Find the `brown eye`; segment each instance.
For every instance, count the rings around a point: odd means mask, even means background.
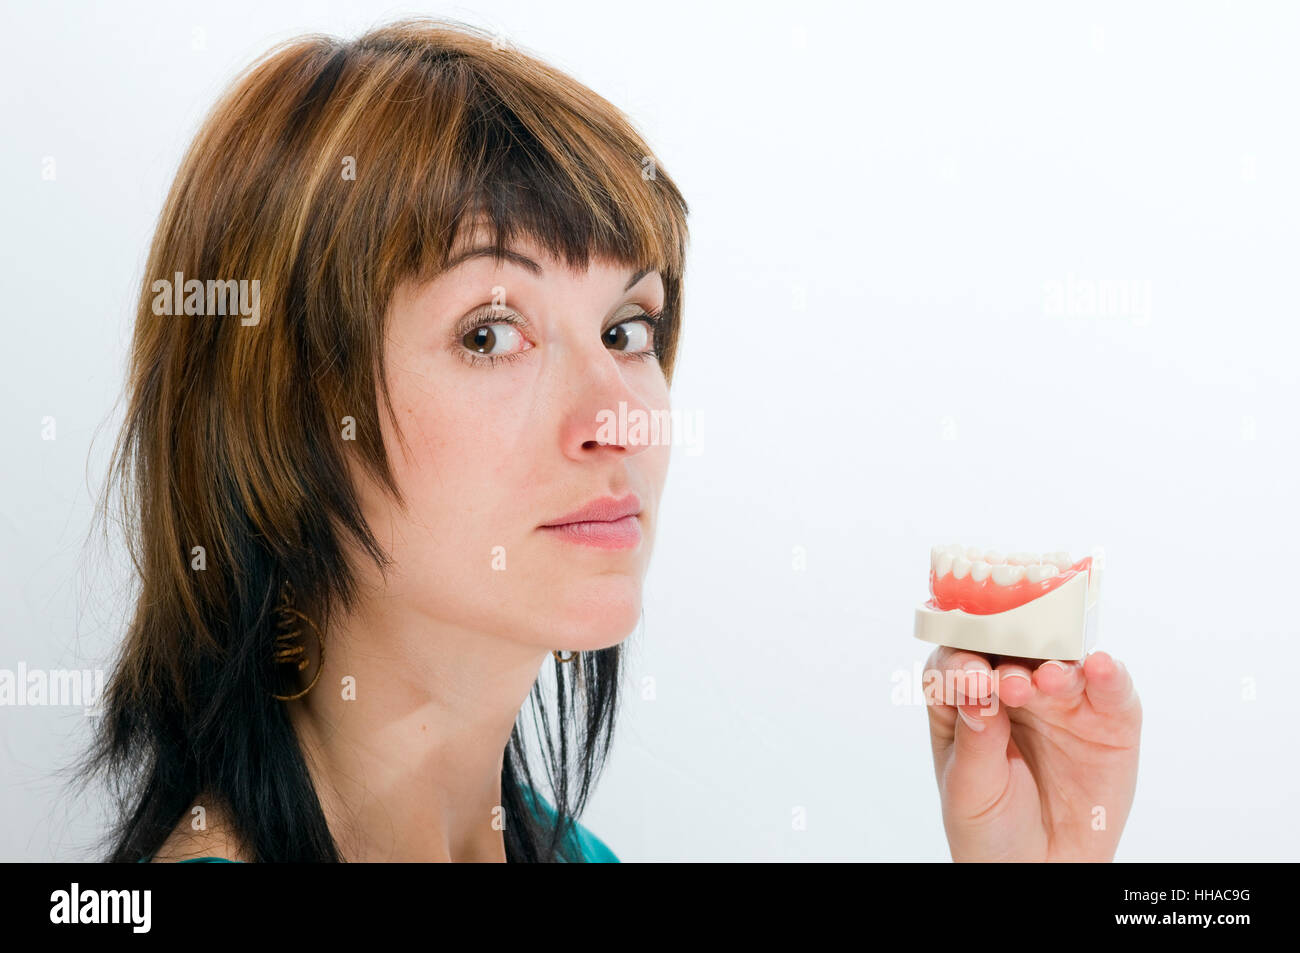
[[[506,323],[493,323],[481,325],[467,332],[461,339],[464,347],[474,352],[487,355],[497,355],[513,351],[512,345],[516,345],[523,340],[522,335],[513,325]],[[497,350],[499,345],[504,345],[505,351]]]
[[[651,327],[645,319],[638,319],[621,323],[612,327],[605,332],[603,337],[607,347],[621,351],[642,352],[649,350],[652,346],[651,333]]]

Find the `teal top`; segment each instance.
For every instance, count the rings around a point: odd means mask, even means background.
[[[608,846],[581,824],[575,821],[566,843],[568,852],[572,854],[576,851],[579,862],[618,863],[619,859]],[[521,790],[526,798],[532,798],[540,805],[549,820],[553,822],[556,816],[555,810],[545,799],[538,796],[527,786],[522,786]]]
[[[569,854],[574,853],[575,846],[579,862],[608,863],[620,863],[619,859],[609,847],[580,823],[575,822],[566,843]],[[526,798],[531,796],[541,807],[549,820],[553,821],[556,816],[555,810],[544,798],[534,795],[530,788],[524,787],[523,792]],[[215,856],[206,856],[179,861],[177,863],[215,862],[240,863],[243,862]],[[567,861],[568,857],[561,860]]]

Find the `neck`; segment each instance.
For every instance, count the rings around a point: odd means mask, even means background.
[[[286,703],[326,817],[344,859],[351,861],[505,861],[500,781],[504,754],[518,714],[548,653],[542,649],[451,625],[375,600],[359,610],[330,621],[323,669],[313,690],[301,699]]]

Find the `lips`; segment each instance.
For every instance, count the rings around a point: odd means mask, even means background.
[[[557,519],[544,524],[543,527],[554,527],[567,524],[593,522],[614,522],[629,516],[636,516],[641,510],[641,502],[635,493],[630,493],[621,498],[605,497],[594,500],[577,510]]]
[[[556,520],[542,525],[539,529],[546,533],[567,541],[601,549],[627,549],[635,547],[641,540],[641,531],[638,518],[641,508],[640,500],[633,492],[621,498],[605,497],[594,500],[582,507]]]

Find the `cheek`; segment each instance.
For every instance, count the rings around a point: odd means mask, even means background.
[[[386,427],[384,437],[395,480],[405,506],[389,506],[385,511],[387,536],[380,539],[394,561],[388,576],[389,593],[426,615],[462,625],[483,626],[492,615],[483,608],[496,600],[486,595],[501,584],[500,574],[492,571],[493,547],[509,541],[496,539],[493,496],[503,443],[493,440],[471,413],[449,412],[433,393],[400,394],[393,388],[393,408],[401,429],[401,439],[391,424]]]
[[[395,463],[394,472],[404,499],[408,502],[410,520],[428,530],[464,533],[465,529],[480,524],[496,510],[495,496],[505,479],[505,470],[515,438],[504,430],[516,418],[500,411],[500,405],[480,400],[470,403],[463,395],[424,387],[394,396],[394,407],[405,444],[395,432],[385,434],[385,443]],[[496,406],[498,413],[485,414],[485,408]]]
[[[660,443],[647,449],[642,455],[641,466],[657,490],[661,489],[665,482],[669,466],[673,443],[682,439],[686,434],[671,432],[667,435],[661,435]],[[662,411],[668,414],[671,410],[670,395],[666,384],[661,376],[644,399],[649,407],[656,411]]]
[[[528,469],[537,454],[530,444],[539,430],[523,408],[511,406],[523,391],[518,386],[494,394],[489,381],[474,389],[462,384],[430,385],[431,375],[409,375],[390,381],[394,410],[405,444],[390,425],[383,435],[405,508],[391,508],[389,545],[404,593],[415,603],[444,618],[483,624],[503,606],[519,604],[518,587],[533,577],[519,568],[528,563],[525,539],[532,527],[526,495],[545,475]],[[516,572],[501,572],[502,562]]]

